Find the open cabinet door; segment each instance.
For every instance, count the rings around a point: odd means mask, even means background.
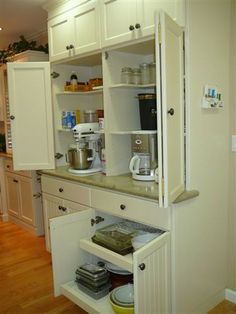
[[[13,149],[13,162],[15,170],[26,170],[49,169],[55,168],[54,151],[53,126],[52,112],[51,93],[50,66],[50,62],[41,62],[13,63],[7,63],[8,84],[10,115]]]
[[[157,104],[158,126],[158,157],[159,179],[159,206],[168,207],[184,190],[184,111],[183,68],[183,33],[181,27],[176,24],[170,17],[163,12],[156,14],[156,53],[157,75]]]

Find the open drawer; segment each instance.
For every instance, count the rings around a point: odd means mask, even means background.
[[[97,228],[101,228],[121,220],[122,219],[91,209],[84,211],[61,217],[54,218],[50,220],[51,243],[55,296],[62,294],[90,313],[113,313],[109,301],[109,295],[97,301],[79,290],[75,282],[75,272],[77,267],[85,263],[97,262],[102,259],[117,265],[133,273],[135,305],[135,313],[170,313],[170,257],[169,259],[170,250],[169,246],[170,240],[170,234],[166,230],[164,233],[133,253],[123,256],[92,242],[91,238],[94,234]],[[95,219],[96,215],[105,218],[103,222],[91,226],[91,219]]]

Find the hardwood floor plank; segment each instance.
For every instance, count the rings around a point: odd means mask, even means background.
[[[53,295],[53,284],[51,260],[51,255],[46,251],[44,237],[36,237],[24,230],[20,228],[11,222],[0,222],[0,314],[33,314],[42,313],[57,314],[85,314],[87,313],[66,298],[62,296],[55,298]]]

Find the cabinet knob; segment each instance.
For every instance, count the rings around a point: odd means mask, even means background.
[[[69,49],[73,49],[74,47],[74,45],[70,44]]]
[[[60,210],[62,210],[62,206],[59,205],[58,208]]]
[[[59,188],[59,192],[63,192],[64,191],[63,188]]]
[[[130,31],[133,31],[134,30],[134,26],[132,25],[130,25],[129,28]]]
[[[13,182],[18,183],[18,180],[14,179],[13,178]]]
[[[15,119],[15,116],[14,115],[10,115],[10,119],[13,120]]]
[[[67,44],[66,49],[69,50],[70,48],[69,44],[68,46]]]
[[[61,209],[61,210],[65,212],[67,209],[67,208],[62,206]]]
[[[141,27],[142,26],[138,23],[136,23],[135,26],[136,29],[140,29]]]
[[[146,265],[144,263],[140,263],[142,264],[138,264],[140,265],[138,266],[141,271],[143,271],[145,269]]]
[[[127,205],[121,204],[120,207],[121,210],[125,210],[126,206]]]
[[[174,110],[175,109],[171,108],[168,110],[168,115],[169,113],[172,117],[174,114]]]

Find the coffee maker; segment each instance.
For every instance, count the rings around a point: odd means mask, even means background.
[[[155,175],[156,169],[158,165],[157,160],[157,131],[153,130],[143,130],[139,131],[133,131],[131,135],[132,155],[133,155],[130,161],[129,168],[132,174],[133,179],[143,181],[155,181]]]
[[[83,124],[78,124],[72,129],[74,138],[76,143],[70,145],[68,152],[68,156],[70,167],[68,171],[75,174],[86,174],[98,172],[102,170],[100,157],[101,151],[101,135],[97,132],[99,129],[98,123],[81,123]]]

